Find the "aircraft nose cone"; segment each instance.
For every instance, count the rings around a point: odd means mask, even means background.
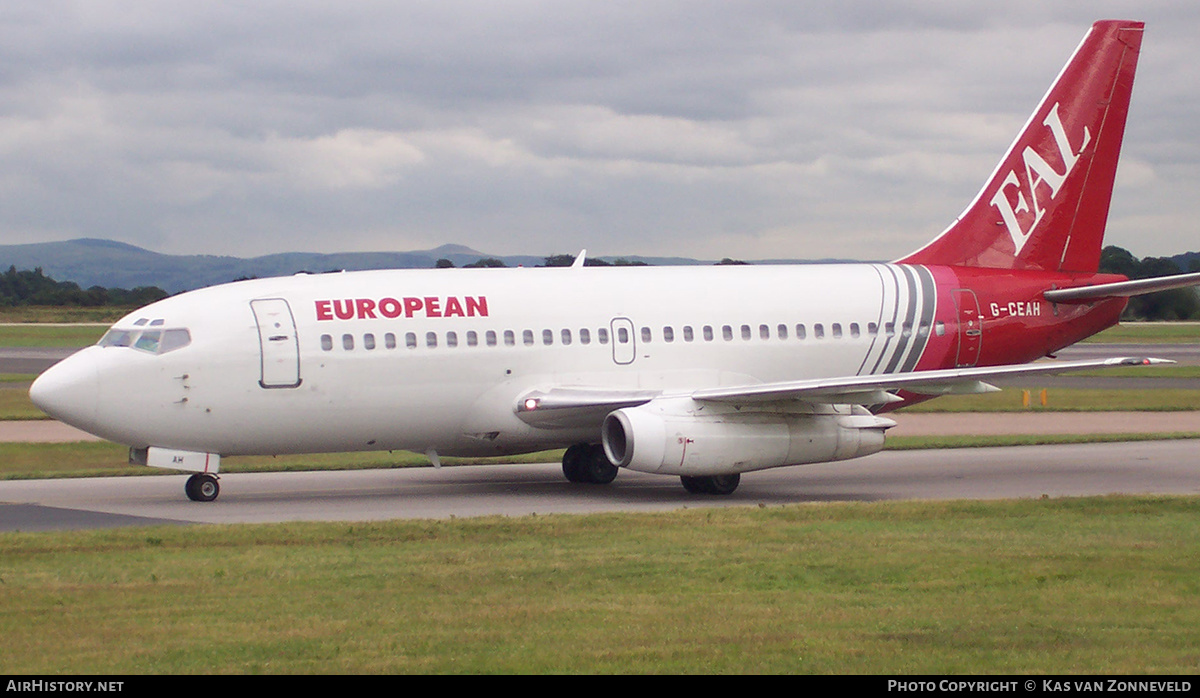
[[[37,407],[53,418],[89,432],[95,423],[98,394],[98,381],[96,367],[87,357],[76,354],[58,363],[41,374],[30,387],[30,398]]]

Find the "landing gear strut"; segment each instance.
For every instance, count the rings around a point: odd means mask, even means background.
[[[682,484],[687,491],[694,494],[730,495],[737,489],[740,482],[740,474],[735,473],[730,475],[704,476],[681,476]]]
[[[580,443],[572,446],[565,451],[562,462],[564,474],[569,481],[574,483],[605,484],[611,483],[616,477],[618,468],[609,462],[602,446],[598,444],[584,444]]]
[[[219,494],[220,488],[216,476],[208,473],[197,473],[189,477],[185,485],[185,492],[190,500],[194,501],[207,502],[215,500]]]

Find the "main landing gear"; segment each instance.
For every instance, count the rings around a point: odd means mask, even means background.
[[[581,443],[573,445],[563,454],[562,465],[564,474],[571,483],[610,484],[615,478],[619,469],[609,462],[602,445]],[[682,476],[681,480],[685,489],[692,494],[723,495],[733,494],[740,482],[740,473],[727,475],[705,476]]]
[[[209,473],[197,473],[189,477],[185,485],[185,491],[189,499],[193,501],[208,502],[215,500],[219,494],[220,489],[217,477]]]
[[[562,464],[564,474],[569,481],[575,483],[602,484],[609,484],[614,480],[617,474],[618,468],[610,463],[601,444],[581,444],[574,445],[567,449],[563,457]]]
[[[736,490],[740,482],[740,474],[735,473],[728,475],[706,476],[681,476],[681,480],[684,487],[688,492],[695,494],[729,495]]]

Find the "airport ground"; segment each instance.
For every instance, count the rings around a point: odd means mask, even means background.
[[[1150,443],[1142,440],[1200,436],[1200,342],[1182,341],[1200,332],[1199,325],[1175,325],[1154,331],[1153,344],[1139,342],[1138,328],[1119,328],[1121,343],[1079,344],[1060,353],[1061,359],[1145,355],[1173,359],[1178,365],[1166,376],[1136,370],[1038,379],[1037,385],[1010,384],[1000,408],[991,403],[980,413],[971,404],[945,412],[906,411],[893,415],[899,424],[889,434],[891,443],[907,447],[964,443],[1020,443],[1011,436],[1027,437],[1034,445],[1018,449],[930,450],[918,454],[890,452],[856,461],[748,474],[738,494],[720,504],[760,503],[764,492],[776,493],[769,501],[805,501],[829,494],[828,484],[842,478],[859,484],[843,493],[847,499],[940,498],[989,498],[1001,493],[1018,497],[1125,493],[1200,494],[1200,471],[1191,471],[1193,441]],[[178,474],[152,478],[0,483],[0,530],[102,527],[147,521],[222,522],[308,520],[373,520],[390,516],[447,518],[452,516],[609,510],[662,496],[666,508],[697,505],[679,496],[677,479],[624,472],[612,495],[551,488],[562,479],[554,464],[512,466],[350,473],[228,473],[223,476],[223,495],[216,505],[196,505],[183,498]],[[0,385],[0,395],[22,395],[27,379],[77,349],[72,346],[50,346],[44,338],[24,347],[0,347],[0,374],[18,377]],[[0,443],[65,444],[96,441],[94,437],[59,423],[45,419],[0,421]],[[1094,392],[1123,396],[1148,395],[1156,401],[1152,410],[1094,411],[1061,406],[1062,395],[1084,394],[1084,401],[1096,399]],[[919,463],[936,463],[932,473],[958,473],[960,460],[985,468],[973,477],[948,478],[961,488],[931,488],[924,475],[907,470]],[[487,492],[510,487],[535,498],[536,506],[515,493],[502,498],[478,497],[476,488]],[[1053,442],[1093,440],[1129,439],[1092,450]],[[1056,467],[1076,468],[1072,488],[1060,487]],[[67,343],[79,337],[80,326],[65,326],[59,330]],[[125,476],[118,447],[110,448],[114,471]],[[1051,405],[1042,407],[1040,387],[1052,386]],[[1005,483],[1023,480],[1029,489],[1013,492]],[[401,511],[387,505],[394,495],[406,502]],[[247,503],[265,499],[272,503],[261,510]],[[322,507],[322,491],[339,505]],[[1162,461],[1152,469],[1143,453]],[[944,405],[963,398],[951,397],[930,404]],[[1028,409],[1018,403],[1020,393],[1029,400]],[[318,467],[337,468],[336,460]],[[97,335],[102,328],[82,326]],[[516,485],[531,478],[537,485]],[[229,506],[243,496],[241,507]],[[288,461],[286,468],[305,467]]]
[[[696,501],[672,478],[623,472],[609,488],[570,486],[556,463],[287,473],[229,473],[217,502],[197,505],[182,497],[182,476],[0,481],[0,625],[9,673],[864,673],[877,674],[1010,673],[1194,674],[1200,665],[1198,466],[1195,439],[1014,447],[889,451],[853,461],[748,474],[734,496]],[[1181,428],[1193,432],[1198,411],[1176,410],[1150,413],[1041,412],[917,414],[902,416],[900,430],[943,431],[1104,429]],[[1191,377],[1175,375],[1173,389],[1192,392]]]

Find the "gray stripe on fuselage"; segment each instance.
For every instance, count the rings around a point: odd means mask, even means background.
[[[908,326],[910,335],[913,330],[913,322],[916,316],[918,305],[918,289],[913,273],[909,267],[902,266],[898,267],[904,275],[909,294],[904,323],[898,328],[899,334],[896,350],[892,356],[885,370],[887,374],[894,373],[900,364],[909,345],[910,337],[905,335],[904,326]]]
[[[872,355],[875,351],[877,346],[881,346],[887,341],[880,342],[880,334],[879,329],[883,327],[883,322],[884,310],[887,304],[888,296],[886,281],[881,270],[882,265],[874,264],[870,268],[876,273],[880,283],[879,292],[880,303],[879,312],[876,323],[876,332],[872,335],[870,344],[865,354],[862,362],[858,370],[857,375],[863,375],[867,365],[871,361]],[[878,366],[878,358],[874,364]]]
[[[929,334],[932,330],[933,318],[936,311],[936,285],[929,270],[922,266],[911,267],[921,284],[921,314],[913,329],[916,334],[912,347],[900,372],[910,372],[914,370],[928,342]]]
[[[886,269],[891,280],[893,295],[890,321],[881,321],[878,331],[884,334],[885,339],[880,351],[880,354],[871,370],[872,375],[880,373],[880,366],[888,357],[893,337],[885,330],[889,322],[894,329],[900,310],[900,293],[901,287],[896,274],[896,268],[891,265],[885,265],[883,269]],[[886,305],[881,309],[881,320],[886,317],[887,310]]]

